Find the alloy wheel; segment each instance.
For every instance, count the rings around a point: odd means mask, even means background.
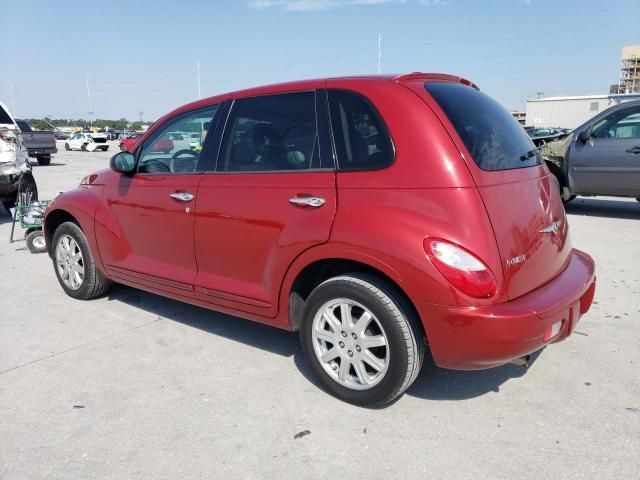
[[[342,386],[356,390],[367,390],[378,384],[386,374],[389,364],[389,343],[384,329],[373,313],[360,303],[344,298],[339,298],[328,301],[318,309],[312,324],[312,338],[314,352],[318,361],[331,378]]]
[[[64,234],[58,240],[56,247],[56,264],[60,278],[67,287],[72,290],[77,290],[83,285],[85,274],[84,261],[81,249],[76,241],[70,235]]]

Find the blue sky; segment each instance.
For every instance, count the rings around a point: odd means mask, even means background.
[[[466,76],[509,108],[524,108],[525,101],[541,90],[546,96],[607,93],[609,84],[617,82],[621,49],[625,44],[640,43],[640,2],[636,0],[597,1],[523,0],[295,0],[128,1],[112,0],[107,2],[0,0],[0,22],[4,46],[0,81],[0,99],[21,116],[86,117],[89,110],[85,78],[88,74],[95,117],[137,119],[140,110],[145,120],[152,120],[173,108],[198,97],[196,61],[200,61],[202,97],[246,87],[297,79],[377,72],[378,32],[383,36],[383,72],[435,71]]]

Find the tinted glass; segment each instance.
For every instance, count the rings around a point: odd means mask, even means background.
[[[24,121],[20,120],[16,120],[16,123],[22,132],[31,132],[32,130],[28,124]]]
[[[626,109],[614,112],[598,122],[592,127],[591,136],[595,138],[636,138],[640,137],[640,107]]]
[[[13,124],[13,122],[7,113],[3,108],[4,107],[0,106],[0,124]]]
[[[205,144],[205,139],[219,105],[215,105],[183,114],[165,123],[148,139],[144,143],[138,158],[138,172],[145,173],[180,174],[193,173],[197,171],[200,156]],[[169,132],[180,132],[179,138],[169,134]]]
[[[526,132],[507,110],[489,96],[471,87],[460,84],[444,82],[427,82],[425,86],[428,92],[436,101],[445,113],[479,167],[489,171],[513,169],[542,164],[542,158],[532,151],[535,147]]]
[[[225,130],[222,151],[217,167],[217,171],[232,172],[258,172],[302,170],[319,167],[318,142],[315,108],[315,92],[300,92],[241,99],[235,101]]]
[[[386,128],[380,116],[371,103],[359,94],[340,90],[329,90],[329,101],[331,121],[339,168],[341,170],[362,170],[377,169],[385,167],[392,163],[394,156],[393,144]]]

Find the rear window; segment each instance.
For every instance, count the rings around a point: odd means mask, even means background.
[[[4,107],[0,106],[0,124],[13,124],[13,122],[7,113],[3,108]]]
[[[528,135],[512,115],[497,102],[487,95],[466,85],[444,82],[427,82],[424,87],[444,111],[478,166],[486,171],[506,170],[540,165],[542,161],[541,156],[534,151],[535,147]]]

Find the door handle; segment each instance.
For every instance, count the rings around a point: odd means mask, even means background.
[[[637,154],[640,154],[640,146],[635,146],[631,148],[624,150],[628,153]]]
[[[316,208],[320,207],[326,203],[325,199],[320,197],[306,196],[301,197],[294,197],[289,199],[289,202],[294,205],[307,207],[305,206]]]
[[[194,195],[190,193],[186,192],[174,192],[169,195],[169,196],[174,199],[183,202],[188,202],[194,199]]]

